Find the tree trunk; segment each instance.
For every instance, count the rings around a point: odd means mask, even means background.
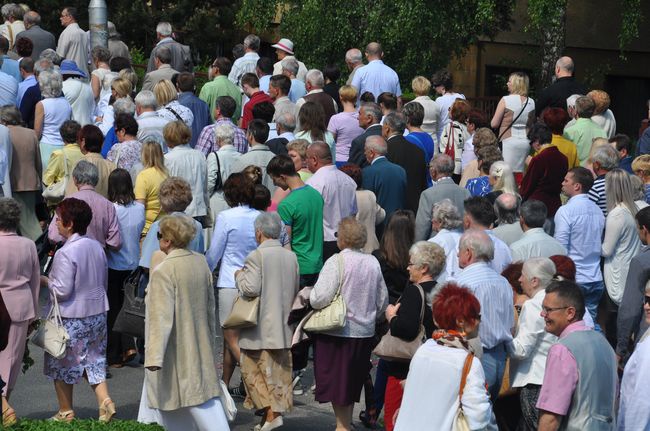
[[[557,60],[562,56],[565,48],[566,26],[566,0],[564,1],[558,1],[556,7],[547,23],[541,30],[542,34],[542,44],[541,48],[542,52],[541,72],[540,81],[540,89],[550,85],[554,76],[555,64]]]

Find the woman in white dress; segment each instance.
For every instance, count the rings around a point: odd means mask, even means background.
[[[528,120],[529,113],[535,111],[535,103],[533,99],[528,97],[529,79],[524,72],[514,72],[509,77],[507,84],[509,95],[503,97],[499,102],[491,122],[491,128],[499,128],[499,139],[503,144],[503,153],[504,161],[509,164],[515,174],[517,181],[520,182],[524,169],[524,162],[530,151],[529,141],[526,135],[526,124]]]

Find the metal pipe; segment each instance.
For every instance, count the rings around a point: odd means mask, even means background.
[[[89,25],[91,49],[97,46],[101,46],[108,48],[107,12],[107,8],[105,0],[91,0],[89,6]]]

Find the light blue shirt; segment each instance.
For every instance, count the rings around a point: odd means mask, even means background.
[[[16,105],[16,99],[18,88],[18,82],[12,76],[0,71],[0,106],[9,105]]]
[[[271,75],[265,75],[259,78],[259,89],[268,95],[269,94],[269,90],[270,82]]]
[[[383,60],[371,60],[368,64],[359,68],[354,75],[351,85],[358,90],[358,99],[364,93],[368,91],[373,93],[375,100],[382,92],[389,92],[399,96],[402,94],[397,73],[391,68],[383,63]]]
[[[22,77],[20,73],[19,66],[19,62],[10,58],[8,55],[2,55],[3,61],[0,70],[5,73],[13,77],[16,81],[18,83],[22,81]]]
[[[144,227],[145,221],[145,209],[144,205],[138,202],[134,202],[127,206],[113,203],[118,221],[120,234],[122,241],[122,247],[118,250],[109,249],[107,254],[108,268],[116,270],[133,270],[137,268],[140,255],[140,236]]]
[[[512,257],[510,249],[506,243],[494,235],[493,230],[485,230],[485,233],[489,236],[493,243],[494,247],[494,257],[490,264],[490,265],[496,272],[500,274],[512,261]]]
[[[215,269],[218,263],[221,262],[217,284],[217,288],[235,288],[234,272],[242,268],[249,253],[256,249],[258,245],[255,239],[254,221],[260,212],[246,205],[242,205],[223,211],[218,214],[209,248],[205,255],[211,271]]]
[[[11,142],[8,128],[4,125],[0,125],[0,189],[2,189],[4,197],[12,197],[10,178],[10,162],[12,159],[13,148]]]
[[[159,231],[159,226],[160,220],[159,220],[152,223],[142,244],[142,252],[139,264],[140,267],[149,268],[152,256],[155,251],[160,250],[157,235]],[[194,221],[196,229],[196,233],[188,245],[187,249],[201,254],[205,251],[202,224],[195,220]],[[175,212],[171,215],[187,215],[181,212]]]
[[[297,79],[291,79],[291,87],[288,96],[291,102],[295,103],[301,98],[307,94],[307,91],[304,83]]]
[[[512,341],[511,329],[514,325],[513,296],[511,287],[507,280],[496,272],[485,262],[476,262],[464,268],[456,279],[457,283],[469,289],[477,298],[481,307],[481,323],[479,327],[479,334],[481,342],[484,348],[491,349],[504,342]]]
[[[526,231],[520,239],[510,245],[512,256],[514,261],[524,261],[530,258],[539,257],[549,257],[555,255],[561,255],[566,256],[567,251],[556,239],[544,232],[543,228],[533,228]]]
[[[580,194],[570,198],[568,202],[557,210],[555,217],[555,239],[568,251],[568,255],[574,262],[576,266],[576,283],[582,283],[603,281],[600,265],[601,246],[605,220],[602,212],[598,206],[590,200],[587,194]]]
[[[23,97],[27,89],[38,84],[34,75],[30,75],[24,80],[18,84],[17,96],[16,105],[20,106]]]

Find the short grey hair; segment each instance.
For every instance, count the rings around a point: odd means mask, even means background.
[[[457,206],[449,199],[447,198],[435,203],[432,210],[432,219],[440,223],[441,228],[449,230],[455,230],[460,229],[463,225],[463,220],[460,212]]]
[[[46,71],[50,71],[54,70],[54,64],[50,59],[44,58],[40,58],[39,60],[35,62],[34,67],[35,74],[38,75],[43,72]]]
[[[618,153],[615,148],[609,145],[604,145],[597,148],[594,152],[591,158],[592,164],[596,162],[600,165],[601,169],[608,171],[610,171],[618,167],[619,161],[619,157]]]
[[[77,164],[73,170],[72,175],[77,184],[82,185],[90,185],[94,187],[96,186],[99,180],[99,172],[97,166],[92,163],[85,160],[80,160]]]
[[[345,61],[349,62],[353,64],[358,64],[362,62],[363,56],[362,52],[358,49],[356,48],[352,48],[347,51],[345,57]]]
[[[319,88],[323,88],[324,84],[324,78],[323,74],[320,70],[316,69],[312,69],[307,72],[306,76],[305,81],[306,82],[310,83],[313,87]]]
[[[534,257],[525,261],[522,268],[522,275],[528,279],[536,278],[539,279],[541,288],[546,288],[552,281],[556,273],[556,267],[554,263],[551,259],[544,257]]]
[[[261,212],[256,218],[254,224],[255,231],[261,232],[266,238],[274,239],[278,239],[280,235],[281,231],[281,226],[282,222],[278,214],[270,212]]]
[[[396,132],[400,135],[403,134],[406,127],[406,122],[405,118],[403,114],[398,112],[389,112],[384,118],[384,124],[388,125],[392,132]]]
[[[234,141],[234,127],[228,124],[219,124],[215,129],[215,141],[219,147],[226,145],[232,145]]]
[[[171,36],[172,32],[172,27],[170,23],[168,22],[161,22],[157,24],[156,28],[156,32],[163,36],[167,36],[165,37]]]
[[[459,250],[467,249],[471,250],[476,259],[488,262],[494,259],[494,245],[492,239],[483,230],[475,229],[471,229],[462,234],[459,244]]]
[[[645,187],[644,183],[642,179],[635,175],[630,175],[630,179],[633,195],[633,199],[636,201],[645,201]]]
[[[381,155],[387,155],[387,144],[383,137],[379,136],[368,136],[365,141],[365,148],[376,152]]]
[[[299,68],[299,64],[295,58],[286,58],[281,61],[281,65],[282,69],[287,70],[290,74],[295,75],[297,75]]]
[[[537,200],[527,200],[521,205],[520,212],[520,217],[522,218],[525,225],[530,228],[542,228],[546,220],[548,212],[546,205],[542,202]]]
[[[113,107],[115,115],[121,113],[125,113],[134,116],[136,111],[136,106],[134,102],[129,96],[122,98],[118,99],[114,102]]]
[[[518,221],[519,215],[519,207],[520,201],[518,197],[510,193],[503,193],[497,197],[494,204],[494,208],[497,215],[497,221],[499,225],[506,224],[512,224]]]
[[[166,64],[170,64],[172,59],[172,53],[171,49],[164,45],[155,50],[155,56],[161,63]]]
[[[276,120],[276,125],[280,126],[284,130],[290,132],[294,132],[296,125],[296,121],[295,116],[290,113],[286,112],[279,116]]]
[[[377,103],[371,102],[365,102],[360,105],[360,109],[363,108],[365,113],[371,115],[375,121],[379,122],[380,121],[382,117],[382,113],[381,108]]]
[[[135,98],[135,102],[136,106],[139,106],[143,108],[150,108],[155,110],[158,106],[156,98],[153,92],[149,90],[142,90],[137,94]]]
[[[39,56],[39,60],[43,59],[47,59],[51,61],[53,65],[60,65],[63,60],[63,56],[62,58],[54,49],[48,48],[44,50],[43,50]]]
[[[55,71],[47,70],[39,74],[38,81],[40,90],[43,98],[57,98],[63,96],[62,86],[62,82],[63,82],[61,74]]]
[[[567,108],[575,108],[576,102],[576,101],[578,98],[583,96],[584,95],[577,94],[573,94],[566,99]]]
[[[19,224],[21,211],[21,205],[15,199],[7,197],[0,197],[0,231],[9,232],[16,232]]]
[[[250,35],[246,36],[243,42],[245,48],[247,48],[251,49],[255,51],[258,51],[260,47],[260,39],[257,35],[253,34],[248,34]]]
[[[450,176],[454,173],[455,165],[454,160],[450,156],[441,153],[434,156],[431,160],[429,164],[430,168],[434,169],[438,173],[444,175]]]
[[[445,266],[446,260],[445,253],[441,246],[435,243],[426,241],[418,241],[409,248],[409,255],[412,265],[418,268],[421,268],[426,265],[427,267],[427,274],[435,278],[441,273]]]
[[[0,12],[5,20],[13,16],[14,11],[14,7],[17,5],[14,3],[6,3],[0,8]]]
[[[25,14],[23,18],[24,24],[35,25],[40,25],[41,21],[41,19],[40,14],[34,11],[30,11]]]
[[[15,105],[7,105],[0,107],[0,122],[6,125],[11,125],[20,126],[22,123],[22,117],[20,112]]]

